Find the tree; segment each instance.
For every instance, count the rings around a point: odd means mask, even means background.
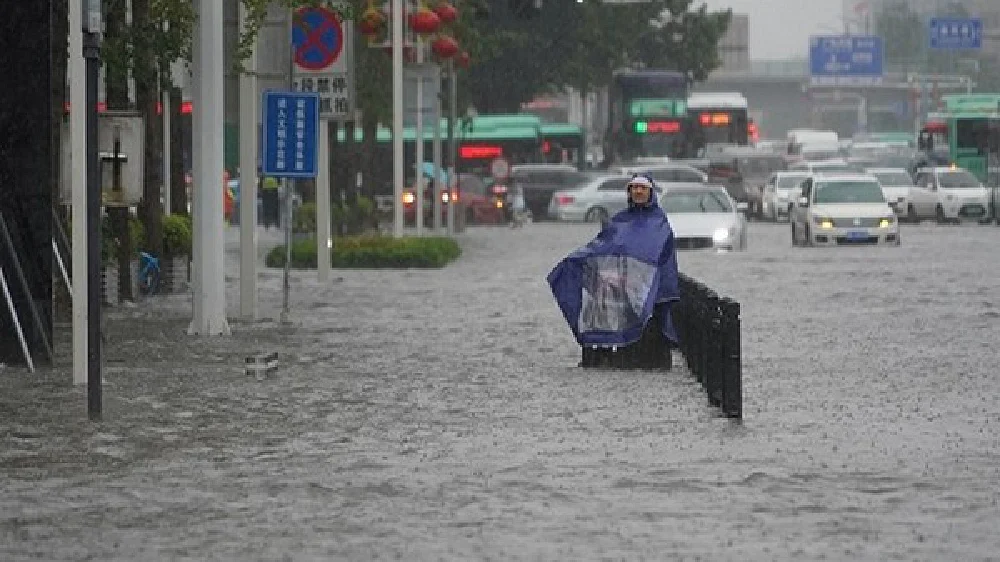
[[[675,70],[687,74],[692,81],[704,81],[721,63],[717,47],[720,40],[728,28],[732,14],[731,10],[709,13],[704,3],[695,11],[690,11],[692,0],[668,0],[660,17],[653,21],[642,36],[636,58],[645,66]]]
[[[906,71],[916,70],[922,66],[926,58],[926,34],[915,32],[925,27],[920,17],[904,2],[900,1],[895,4],[885,6],[876,16],[875,25],[875,33],[882,37],[885,50],[885,60],[888,65],[896,65]]]

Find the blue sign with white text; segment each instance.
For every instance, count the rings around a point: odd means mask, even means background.
[[[882,38],[875,36],[815,36],[810,38],[810,72],[812,85],[847,86],[859,86],[872,85],[881,83],[883,76],[884,47]]]
[[[263,130],[261,148],[263,158],[261,174],[265,176],[293,178],[316,178],[318,167],[319,98],[317,93],[268,91],[263,94]]]
[[[929,26],[929,40],[931,49],[963,49],[974,50],[982,48],[982,41],[983,29],[982,20],[977,18],[931,18]]]

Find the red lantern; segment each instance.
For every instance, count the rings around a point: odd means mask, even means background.
[[[458,11],[453,5],[446,1],[444,1],[437,4],[433,10],[442,22],[446,24],[454,22],[458,16]]]
[[[359,31],[366,36],[372,36],[381,32],[385,25],[387,19],[382,11],[369,7],[362,15],[358,23]]]
[[[471,56],[467,51],[463,51],[458,55],[457,60],[458,64],[463,68],[468,68],[471,62]]]
[[[449,35],[441,35],[432,42],[431,47],[434,54],[440,58],[445,59],[449,58],[455,55],[459,52],[459,46],[457,41]]]
[[[421,7],[415,12],[411,14],[408,19],[410,28],[415,32],[421,34],[428,34],[436,32],[441,24],[440,18],[432,11],[425,7]]]

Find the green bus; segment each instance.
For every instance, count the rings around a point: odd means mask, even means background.
[[[579,164],[585,161],[583,131],[580,126],[568,123],[543,123],[541,127],[542,143],[542,152],[545,163],[572,163]]]
[[[959,94],[943,96],[944,110],[930,114],[918,137],[918,149],[929,154],[936,154],[947,158],[949,162],[967,170],[983,182],[991,184],[997,181],[995,175],[1000,163],[1000,94]]]

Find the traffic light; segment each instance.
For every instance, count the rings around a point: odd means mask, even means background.
[[[538,15],[542,7],[542,0],[509,0],[509,9],[512,15],[518,19],[529,19]]]

